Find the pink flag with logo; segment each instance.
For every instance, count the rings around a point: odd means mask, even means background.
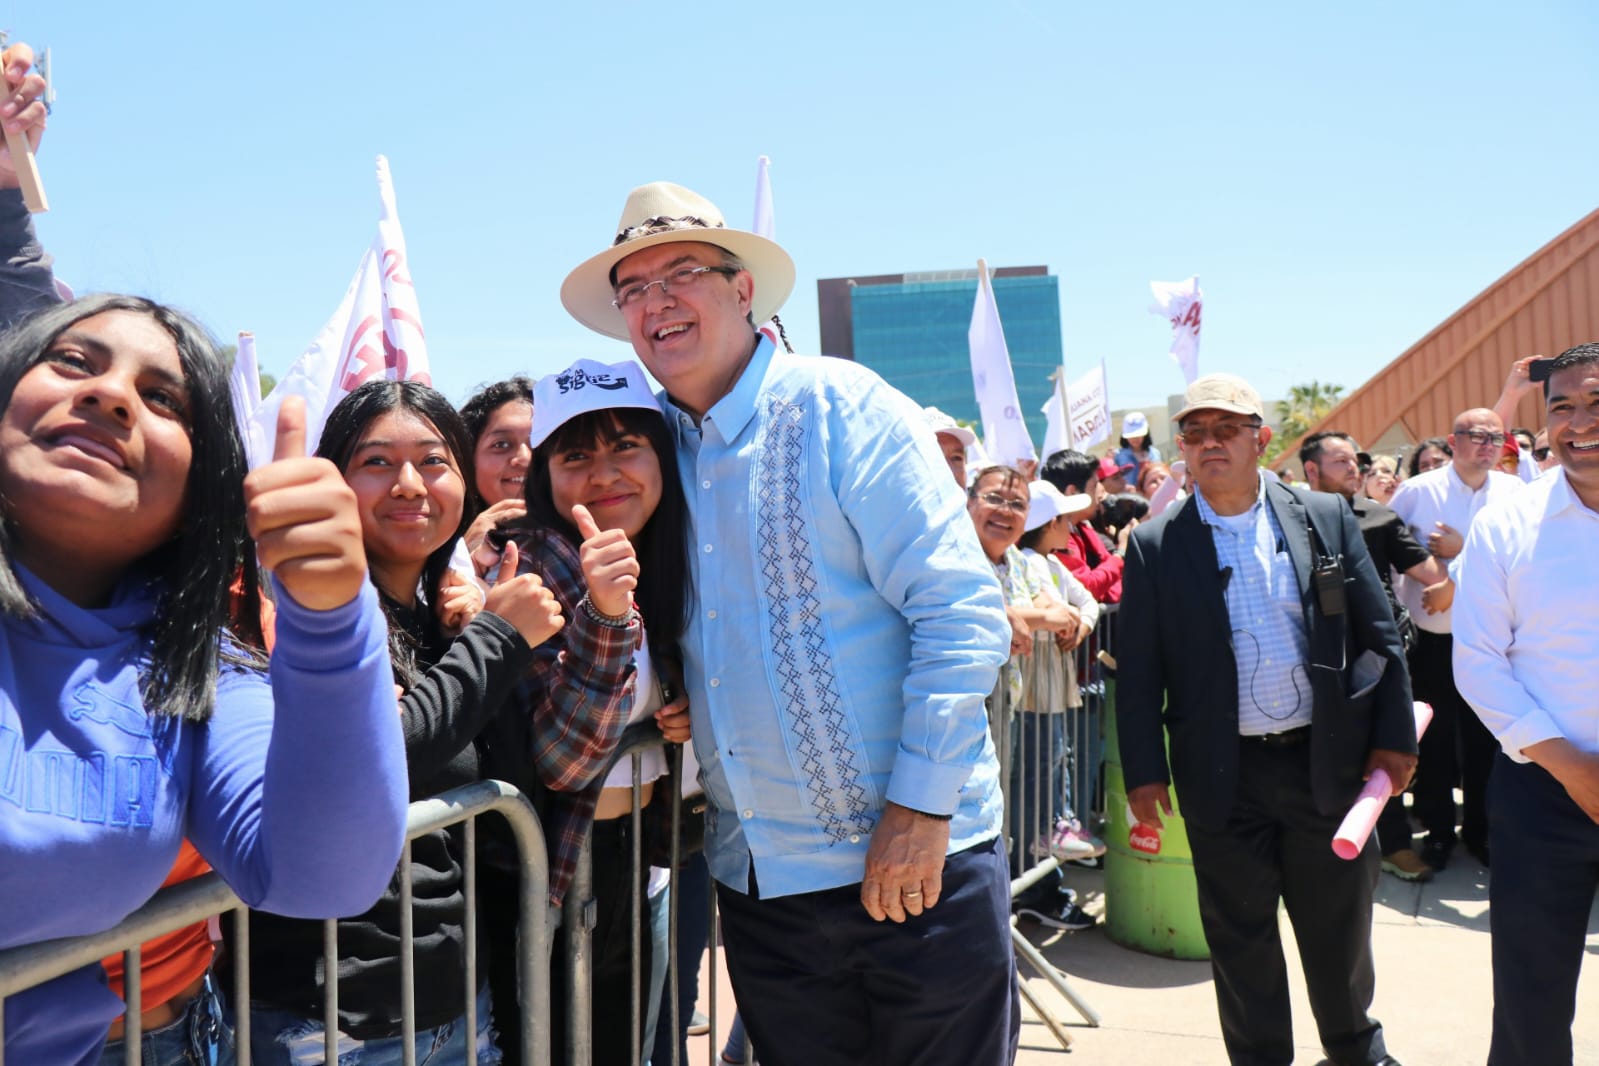
[[[1150,309],[1151,313],[1160,314],[1172,324],[1172,339],[1169,351],[1182,370],[1186,383],[1191,384],[1198,376],[1198,360],[1203,296],[1196,275],[1182,282],[1150,282],[1156,302]]]
[[[307,446],[314,450],[328,415],[342,398],[370,379],[431,381],[419,305],[410,274],[387,159],[379,155],[376,165],[380,202],[377,236],[363,255],[355,275],[338,309],[253,415],[245,444],[252,468],[271,459],[278,409],[285,395],[302,395],[307,401]]]

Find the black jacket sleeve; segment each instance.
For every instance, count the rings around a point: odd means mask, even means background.
[[[1129,539],[1122,579],[1122,596],[1118,624],[1118,658],[1116,708],[1116,725],[1126,787],[1129,791],[1142,785],[1170,782],[1163,723],[1166,683],[1163,648],[1159,626],[1161,606],[1154,566],[1161,544],[1154,529],[1138,527]]]
[[[33,311],[62,302],[55,288],[51,257],[45,253],[34,232],[31,215],[24,206],[20,189],[0,189],[0,329],[8,328]]]
[[[409,776],[413,782],[428,780],[443,769],[458,753],[470,745],[512,691],[531,662],[532,650],[512,624],[485,610],[472,620],[441,657],[400,700],[401,721],[406,742]]]
[[[1350,571],[1346,585],[1352,640],[1352,656],[1368,649],[1386,659],[1386,667],[1373,696],[1370,747],[1412,753],[1417,751],[1411,688],[1408,667],[1386,590],[1378,576],[1352,512],[1345,507],[1338,509],[1346,566]]]

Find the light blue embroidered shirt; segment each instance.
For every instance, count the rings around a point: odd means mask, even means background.
[[[1246,736],[1285,731],[1312,723],[1312,695],[1307,665],[1309,652],[1296,574],[1275,512],[1265,501],[1265,483],[1262,477],[1255,504],[1243,515],[1219,516],[1197,488],[1195,498],[1201,519],[1211,532],[1221,570],[1231,571],[1225,581],[1225,596],[1238,675],[1239,733]]]
[[[738,382],[705,416],[700,425],[661,395],[676,437],[683,485],[691,509],[694,600],[683,646],[695,750],[711,808],[706,843],[711,873],[723,884],[747,892],[752,861],[763,898],[852,885],[863,879],[866,850],[885,801],[936,814],[952,814],[950,853],[996,836],[1002,820],[998,768],[983,705],[1007,653],[1009,633],[1001,593],[956,486],[917,407],[870,371],[846,360],[780,354],[763,338]]]

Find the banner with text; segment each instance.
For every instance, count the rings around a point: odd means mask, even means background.
[[[1085,452],[1091,447],[1109,438],[1111,434],[1111,417],[1104,364],[1102,360],[1098,366],[1066,386],[1066,392],[1072,446],[1075,450]]]

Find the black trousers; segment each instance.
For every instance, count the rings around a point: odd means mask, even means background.
[[[1499,746],[1457,690],[1452,673],[1452,636],[1421,631],[1410,659],[1414,698],[1430,703],[1434,712],[1432,723],[1421,739],[1414,791],[1415,809],[1427,833],[1428,841],[1454,845],[1456,811],[1452,790],[1458,782],[1463,792],[1459,838],[1469,847],[1478,848],[1488,840],[1487,781]]]
[[[1490,841],[1494,862],[1490,888],[1494,1005],[1490,1066],[1557,1066],[1573,1063],[1572,1023],[1590,913],[1599,884],[1599,829],[1552,776],[1539,766],[1514,762],[1502,753],[1495,763],[1488,796],[1492,815]]]
[[[720,884],[716,886],[729,973],[741,1014],[763,1066],[1007,1066],[1014,1060],[1020,1028],[1019,998],[1009,926],[1009,882],[1003,848],[995,839],[946,857],[940,902],[902,924],[874,921],[861,904],[859,885],[762,900]]]
[[[1313,1012],[1326,1056],[1339,1066],[1377,1062],[1386,1054],[1381,1025],[1367,1013],[1376,988],[1371,943],[1372,900],[1380,865],[1375,840],[1352,862],[1337,858],[1329,845],[1342,817],[1318,814],[1310,792],[1310,744],[1273,748],[1242,738],[1236,804],[1222,832],[1208,832],[1188,823],[1202,922],[1210,950],[1222,1031],[1231,1062],[1237,1066],[1285,1066],[1294,1060],[1289,987],[1278,921],[1279,899],[1285,904],[1294,930]]]

